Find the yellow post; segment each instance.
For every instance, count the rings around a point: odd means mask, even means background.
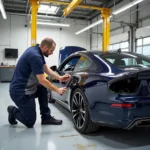
[[[70,13],[83,1],[81,0],[72,0],[72,1],[68,6],[68,7],[64,9],[64,13],[63,14],[65,17],[69,15],[69,13]]]
[[[36,45],[36,41],[37,27],[37,17],[38,5],[38,1],[36,0],[30,0],[31,10],[31,46],[32,46]]]
[[[108,47],[110,43],[110,9],[106,8],[103,8],[102,12],[101,10],[101,16],[103,20],[103,41],[102,50],[104,51],[108,51]]]

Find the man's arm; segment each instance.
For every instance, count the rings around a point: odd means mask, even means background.
[[[49,75],[50,76],[51,76],[56,79],[59,80],[61,79],[61,76],[60,75],[56,73],[45,64],[44,65],[44,69],[45,73]]]
[[[45,74],[44,76],[44,71],[42,59],[39,57],[35,57],[37,56],[33,57],[32,60],[31,58],[29,62],[31,66],[32,71],[36,76],[38,79],[39,83],[45,87],[58,93],[62,95],[65,91],[66,93],[66,87],[58,88],[47,80]]]
[[[44,69],[45,73],[46,73],[56,79],[62,82],[66,82],[72,77],[68,74],[64,74],[66,75],[60,76],[60,75],[56,73],[45,64],[44,65]]]
[[[67,87],[58,88],[46,79],[45,75],[43,74],[38,74],[40,75],[36,75],[40,84],[49,89],[58,93],[62,95],[63,94],[65,94],[63,93],[67,91],[66,88]]]

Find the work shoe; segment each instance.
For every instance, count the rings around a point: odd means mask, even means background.
[[[46,120],[42,120],[42,123],[40,124],[45,125],[61,125],[62,124],[62,120],[58,120],[51,116],[50,118]]]
[[[12,110],[16,107],[12,106],[8,106],[7,108],[8,116],[8,120],[11,125],[13,125],[17,124],[17,122],[15,118],[12,113]]]

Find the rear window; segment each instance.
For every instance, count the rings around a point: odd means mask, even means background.
[[[101,57],[102,58],[108,62],[120,68],[133,67],[150,67],[150,58],[143,55],[128,53],[124,53],[120,52],[122,53],[116,53],[108,54],[108,53],[106,54],[102,54]]]

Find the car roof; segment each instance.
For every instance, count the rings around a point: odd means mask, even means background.
[[[128,52],[122,51],[119,49],[120,50],[108,51],[80,51],[75,53],[78,54],[79,53],[89,55],[93,54],[97,54],[101,56],[103,55],[112,54],[118,54],[122,53],[133,54],[137,56],[140,56],[142,54],[138,54],[133,52]]]

